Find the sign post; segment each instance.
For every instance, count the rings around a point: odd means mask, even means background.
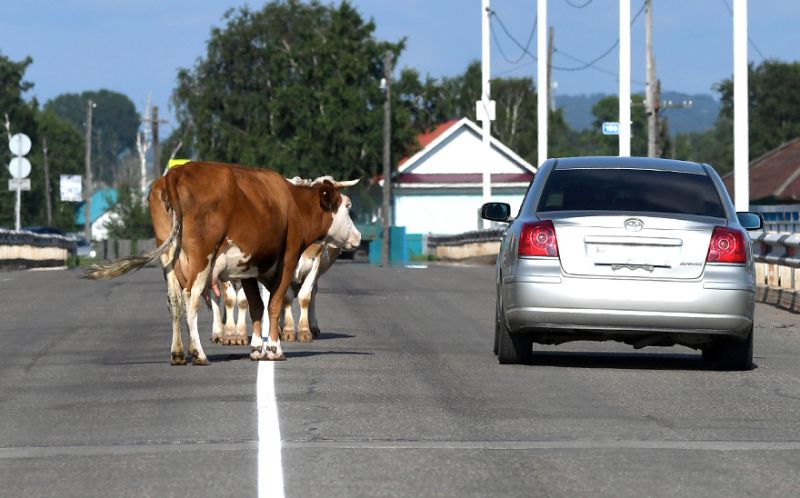
[[[18,232],[21,227],[21,190],[30,190],[30,180],[27,178],[31,170],[31,164],[24,156],[31,150],[31,140],[26,134],[19,133],[10,137],[9,142],[9,148],[14,157],[13,157],[8,166],[9,171],[12,177],[9,181],[9,190],[16,190],[16,221],[15,228]]]

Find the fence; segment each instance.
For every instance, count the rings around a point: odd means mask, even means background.
[[[57,267],[65,267],[70,256],[74,255],[76,248],[76,243],[74,239],[59,235],[53,235],[37,234],[29,232],[19,232],[0,228],[0,269],[5,270]]]
[[[764,227],[766,231],[775,232],[779,232],[800,233],[800,205],[774,205],[766,206],[754,205],[750,207],[750,211],[757,212],[763,216],[764,220]]]
[[[152,250],[156,248],[155,239],[129,240],[131,239],[109,239],[96,242],[97,257],[102,260],[113,260],[133,255],[137,255],[143,252]]]

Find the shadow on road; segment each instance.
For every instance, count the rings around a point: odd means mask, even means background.
[[[580,368],[654,370],[716,370],[715,365],[703,361],[700,354],[662,353],[652,353],[644,352],[640,353],[586,352],[548,352],[534,352],[529,365]],[[754,365],[754,369],[759,367]]]
[[[318,356],[325,355],[355,355],[360,356],[373,355],[374,353],[367,352],[353,351],[288,351],[284,350],[284,353],[287,359],[294,358],[298,358]]]
[[[250,361],[250,352],[243,352],[241,353],[213,354],[207,355],[208,360],[213,363],[216,362],[224,362],[233,361],[246,360]]]
[[[330,332],[332,333],[325,332],[321,332],[319,336],[316,340],[342,339],[352,338],[356,336],[353,335],[341,333]]]

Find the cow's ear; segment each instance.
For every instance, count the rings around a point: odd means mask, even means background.
[[[325,182],[320,189],[320,205],[324,211],[335,212],[338,208],[341,202],[341,195],[332,184]]]

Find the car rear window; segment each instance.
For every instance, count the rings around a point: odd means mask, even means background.
[[[725,211],[712,179],[706,175],[653,170],[611,169],[555,169],[549,175],[536,211],[586,210],[591,211],[637,211],[686,214],[720,217],[725,217]]]

